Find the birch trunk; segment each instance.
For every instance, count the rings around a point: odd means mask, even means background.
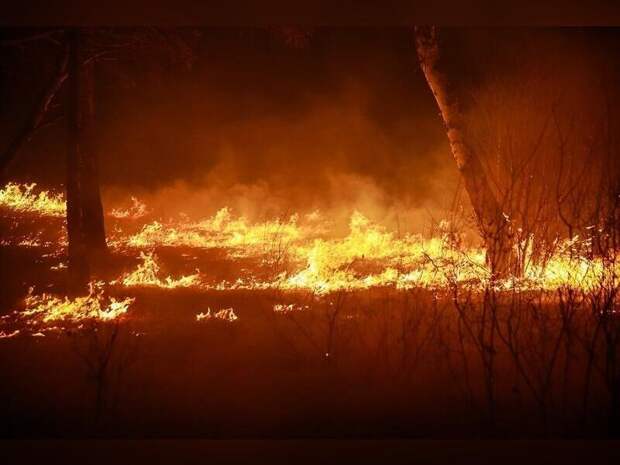
[[[512,251],[511,246],[509,224],[490,186],[479,158],[467,143],[463,115],[450,82],[441,68],[439,48],[435,28],[415,28],[416,48],[422,71],[433,94],[443,121],[453,156],[474,210],[478,225],[487,249],[487,261],[495,277],[501,277],[510,272]]]

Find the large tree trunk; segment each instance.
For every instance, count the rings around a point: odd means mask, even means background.
[[[509,224],[489,184],[480,160],[467,143],[465,126],[462,112],[458,104],[454,91],[441,67],[438,42],[434,28],[416,27],[416,48],[422,71],[438,105],[446,130],[452,153],[462,178],[476,216],[477,222],[487,249],[487,261],[495,278],[505,276],[511,271],[512,253]]]
[[[69,272],[70,286],[75,293],[85,291],[90,277],[90,265],[107,251],[105,236],[103,211],[99,187],[97,159],[92,140],[92,121],[94,117],[94,63],[87,60],[84,52],[83,33],[76,29],[69,32],[70,56],[69,107],[69,144],[67,164],[67,225],[69,244]]]
[[[69,56],[68,123],[67,179],[66,190],[68,249],[68,283],[69,293],[78,294],[86,292],[90,276],[90,270],[84,231],[82,189],[83,168],[80,144],[83,114],[80,104],[80,60],[80,34],[78,30],[71,30],[68,34],[68,38],[70,52]]]
[[[99,186],[98,165],[98,159],[92,133],[94,114],[94,61],[83,63],[79,69],[78,76],[79,96],[80,128],[78,137],[80,155],[82,162],[82,216],[85,238],[85,244],[91,256],[98,256],[107,251],[105,235],[104,218]]]

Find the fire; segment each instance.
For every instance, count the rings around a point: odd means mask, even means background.
[[[61,217],[65,215],[66,209],[65,201],[63,195],[47,191],[41,191],[37,194],[34,193],[36,183],[26,184],[19,184],[10,182],[2,189],[0,189],[0,206],[12,210],[23,213],[35,213],[44,216]]]
[[[121,283],[125,286],[130,287],[135,286],[158,287],[170,289],[196,286],[200,284],[200,279],[198,273],[191,275],[186,275],[176,279],[169,276],[162,279],[158,276],[160,272],[160,266],[156,255],[151,252],[145,253],[141,251],[140,257],[143,261],[135,270],[127,274],[122,278]]]
[[[32,331],[32,335],[43,335],[38,329],[47,330],[58,329],[58,324],[81,323],[88,320],[106,322],[119,319],[126,314],[136,299],[128,297],[120,299],[105,296],[102,287],[102,283],[91,283],[89,295],[72,298],[45,293],[35,294],[32,287],[23,301],[23,309],[14,311],[11,315],[6,316],[3,321],[4,324],[14,324],[22,322]],[[6,338],[13,337],[19,334],[19,330],[8,332],[2,330],[2,337]]]
[[[230,250],[232,256],[249,256],[261,254],[265,255],[278,249],[284,249],[291,246],[308,235],[311,231],[298,225],[298,215],[293,215],[286,221],[277,220],[255,224],[251,224],[243,217],[233,218],[228,208],[222,208],[213,217],[197,222],[178,222],[165,225],[157,221],[145,225],[140,232],[129,237],[125,242],[129,247],[136,248],[170,247],[217,248],[225,248]]]
[[[140,201],[136,197],[132,196],[131,199],[132,205],[129,207],[124,209],[120,208],[111,209],[110,216],[119,219],[124,219],[128,218],[135,219],[142,218],[148,214],[148,210],[145,204]]]
[[[115,253],[137,255],[142,261],[135,269],[110,282],[127,287],[144,286],[168,289],[193,288],[205,290],[266,289],[309,292],[319,295],[379,287],[444,289],[456,284],[473,289],[483,289],[491,285],[499,291],[551,291],[566,286],[587,290],[595,287],[610,276],[620,276],[619,260],[613,260],[612,265],[586,252],[591,248],[587,239],[575,238],[554,244],[554,254],[542,264],[528,259],[522,276],[492,282],[485,260],[485,250],[480,247],[466,247],[456,243],[449,224],[441,222],[438,236],[426,237],[416,234],[398,235],[356,211],[350,217],[348,234],[343,237],[330,233],[330,222],[317,212],[306,215],[295,214],[288,217],[253,223],[242,217],[235,217],[229,208],[222,208],[213,216],[195,222],[185,217],[165,222],[155,221],[126,228],[128,224],[116,224],[109,242]],[[162,276],[160,261],[154,251],[160,248],[222,249],[229,260],[249,259],[253,265],[243,267],[235,279],[206,281],[198,272],[177,277]],[[65,213],[62,195],[43,191],[35,193],[35,184],[24,185],[9,183],[0,192],[0,205],[21,213],[32,212],[42,216],[60,216]],[[132,197],[132,207],[111,210],[110,216],[138,222],[150,211],[145,204]],[[48,243],[30,233],[14,240],[2,239],[1,245],[16,245],[24,247],[43,247]],[[61,239],[57,245],[66,245]]]
[[[6,339],[15,337],[20,334],[20,330],[15,330],[10,332],[0,331],[0,339]]]
[[[66,202],[64,194],[47,190],[37,190],[37,183],[23,184],[8,182],[0,191],[0,207],[19,213],[34,213],[42,216],[53,217],[64,217],[66,214]],[[122,219],[137,219],[146,216],[149,212],[145,204],[132,195],[131,200],[131,206],[126,208],[114,208],[107,214],[113,218]]]
[[[297,253],[304,258],[306,266],[298,272],[287,276],[281,276],[278,283],[282,289],[308,289],[318,294],[322,294],[340,290],[365,289],[376,286],[395,286],[399,288],[407,288],[419,286],[432,287],[446,285],[446,270],[450,269],[460,281],[483,278],[487,274],[484,265],[484,251],[476,249],[459,250],[452,246],[445,237],[425,239],[418,235],[411,234],[398,238],[381,226],[374,224],[359,212],[354,212],[351,218],[349,235],[341,239],[318,239],[308,246],[299,248]]]
[[[196,315],[196,321],[201,322],[199,321],[215,319],[221,320],[232,323],[239,319],[235,313],[233,308],[225,308],[213,313],[209,307],[206,313],[201,312]]]
[[[284,314],[301,311],[308,310],[310,306],[306,305],[303,306],[296,304],[275,304],[273,307],[273,311],[276,313]]]
[[[453,249],[444,238],[423,239],[420,235],[407,235],[399,239],[384,228],[371,222],[359,212],[354,212],[351,218],[349,235],[341,239],[321,237],[329,228],[316,214],[306,216],[304,223],[299,221],[299,215],[293,215],[286,221],[278,220],[250,225],[245,218],[233,218],[229,209],[224,208],[211,218],[197,222],[178,222],[165,225],[156,221],[145,225],[140,232],[129,237],[124,243],[131,248],[188,247],[204,249],[219,248],[227,250],[231,258],[244,257],[258,258],[264,264],[287,264],[291,269],[279,272],[269,281],[241,278],[232,283],[222,282],[212,286],[218,289],[262,288],[271,287],[292,290],[309,290],[320,294],[342,289],[355,289],[386,285],[409,287],[420,285],[442,285],[445,280],[439,268],[440,264],[452,263],[460,280],[478,278],[485,273],[483,250],[475,249],[465,251]],[[363,269],[381,269],[373,274]]]

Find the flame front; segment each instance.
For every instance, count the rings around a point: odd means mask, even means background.
[[[278,289],[284,291],[304,291],[322,295],[344,290],[354,290],[388,286],[400,289],[423,288],[444,289],[453,284],[482,289],[492,284],[498,290],[541,290],[550,291],[567,286],[586,290],[618,275],[618,260],[606,261],[587,253],[589,241],[576,238],[559,242],[552,256],[542,264],[529,259],[522,276],[491,282],[483,248],[459,246],[449,233],[449,223],[441,223],[437,236],[428,238],[415,234],[397,235],[383,226],[374,223],[357,210],[350,216],[349,233],[342,238],[330,233],[330,223],[317,212],[307,215],[294,214],[290,218],[253,223],[242,217],[235,217],[229,208],[223,208],[211,217],[196,221],[185,218],[165,222],[158,220],[140,225],[131,232],[126,221],[138,222],[149,211],[146,205],[132,197],[132,206],[125,209],[112,209],[108,216],[115,222],[108,241],[116,254],[137,256],[141,261],[134,270],[125,271],[119,278],[110,280],[109,284],[130,287],[142,286],[168,289],[187,288],[223,290],[248,289]],[[159,249],[191,251],[177,256],[182,262],[186,256],[210,250],[222,250],[230,261],[245,260],[234,278],[209,277],[196,270],[176,277],[162,275],[160,260],[155,252]],[[0,193],[0,206],[14,214],[34,213],[43,216],[60,216],[65,213],[63,195],[45,191],[35,192],[35,185],[9,183]],[[36,247],[42,244],[37,237],[22,237],[10,243],[25,247]],[[55,300],[54,305],[64,308],[72,305]]]
[[[2,189],[0,189],[0,206],[21,213],[32,213],[44,216],[63,217],[66,211],[66,206],[64,198],[62,194],[58,194],[43,190],[35,194],[36,183],[26,184],[19,184],[10,182]]]
[[[157,261],[157,257],[152,253],[147,253],[141,252],[140,256],[143,262],[138,265],[137,269],[124,276],[120,281],[123,285],[129,287],[136,286],[159,287],[171,289],[182,287],[189,287],[201,284],[200,283],[198,274],[182,276],[176,279],[169,276],[162,279],[158,276],[160,273],[160,267]]]
[[[35,293],[32,286],[23,300],[22,307],[3,317],[1,323],[0,338],[4,339],[16,337],[24,331],[33,336],[44,336],[46,332],[82,327],[85,322],[111,322],[120,319],[126,315],[129,309],[136,300],[131,297],[118,298],[106,296],[103,288],[105,283],[97,282],[91,282],[89,294],[72,298],[48,293]]]

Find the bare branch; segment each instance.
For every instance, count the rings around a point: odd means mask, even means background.
[[[53,35],[62,31],[54,28],[54,30],[42,32],[25,37],[12,39],[6,39],[0,40],[0,46],[8,47],[9,46],[23,45],[25,43],[40,40],[50,39],[55,41]]]
[[[32,137],[35,131],[40,128],[52,102],[68,75],[68,70],[69,50],[67,45],[65,44],[55,73],[35,105],[32,112],[25,122],[23,126],[4,152],[0,154],[0,174],[5,174],[8,167],[19,151]]]

